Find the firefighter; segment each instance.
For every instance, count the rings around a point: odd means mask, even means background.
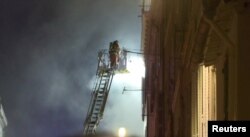
[[[111,68],[115,68],[115,70],[118,66],[120,53],[120,48],[117,40],[114,40],[116,41],[110,43],[109,55],[110,57],[110,66]]]

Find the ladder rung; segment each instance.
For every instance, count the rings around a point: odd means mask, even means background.
[[[100,87],[105,87],[106,83],[100,83]]]
[[[104,97],[104,94],[99,94],[98,93],[97,98],[101,98]],[[99,96],[98,97],[98,95],[99,95]]]
[[[98,106],[101,106],[103,104],[101,103],[94,103]]]
[[[99,89],[99,92],[96,92],[100,95],[103,95],[104,91],[105,90],[101,91]]]
[[[101,106],[102,105],[95,105],[97,106],[93,109],[97,110],[100,110]]]
[[[102,76],[104,77],[110,75],[108,73],[104,73]]]
[[[100,96],[97,96],[97,100],[104,100],[104,95]]]
[[[96,101],[98,102],[94,103],[98,105],[99,104],[104,104],[102,102],[104,101]]]
[[[96,105],[101,104],[102,104],[102,101],[96,101],[95,103]]]
[[[96,104],[100,103],[99,104],[103,102],[103,100],[98,100],[97,99]]]
[[[102,104],[96,104],[96,105],[95,109],[100,108],[101,108]]]
[[[95,108],[95,110],[100,110],[102,108]]]
[[[101,106],[100,105],[96,105],[95,110],[99,110]]]
[[[105,90],[104,86],[103,88],[99,88],[98,92],[96,93],[100,93],[104,91]]]
[[[103,95],[104,91],[100,91],[96,93],[99,95]]]
[[[100,83],[100,86],[105,86],[106,82],[104,83]]]

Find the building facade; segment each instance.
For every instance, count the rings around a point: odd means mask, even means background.
[[[249,44],[250,28],[250,2],[247,0],[178,0],[174,1],[168,0],[151,0],[149,5],[143,4],[147,9],[142,8],[142,46],[144,53],[146,72],[144,83],[143,100],[143,118],[147,123],[146,133],[147,137],[207,137],[207,120],[250,120],[250,111],[246,105],[250,103],[249,97],[250,81],[248,78],[250,77],[250,64],[248,61],[250,48]]]
[[[0,137],[4,137],[4,129],[7,125],[7,121],[3,108],[1,103],[0,105]]]

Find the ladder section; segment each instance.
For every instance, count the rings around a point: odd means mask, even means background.
[[[99,123],[103,116],[103,114],[108,96],[110,89],[112,81],[114,75],[114,71],[112,70],[106,69],[104,72],[104,70],[99,72],[96,78],[95,85],[93,89],[92,96],[88,111],[86,119],[84,125],[84,135],[96,134],[95,133],[96,129],[99,124]]]
[[[98,61],[96,75],[96,80],[94,84],[94,87],[92,91],[92,95],[91,99],[86,118],[84,122],[84,127],[83,134],[86,135],[92,135],[96,133],[96,129],[98,126],[103,116],[104,111],[108,96],[112,82],[114,74],[117,73],[122,72],[122,73],[126,72],[127,60],[126,52],[121,51],[121,50],[118,44],[118,41],[110,42],[110,44],[109,50],[108,50],[103,49],[98,52]]]

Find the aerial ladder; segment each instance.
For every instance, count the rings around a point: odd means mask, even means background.
[[[86,135],[94,134],[96,133],[96,129],[98,126],[103,116],[104,111],[108,96],[111,87],[112,81],[114,76],[117,72],[126,70],[127,61],[126,52],[122,52],[124,51],[119,48],[118,41],[115,41],[110,43],[110,45],[109,50],[100,50],[98,53],[98,64],[96,74],[96,78],[93,89],[92,90],[92,95],[91,99],[86,118],[84,124],[84,129],[83,134]]]

